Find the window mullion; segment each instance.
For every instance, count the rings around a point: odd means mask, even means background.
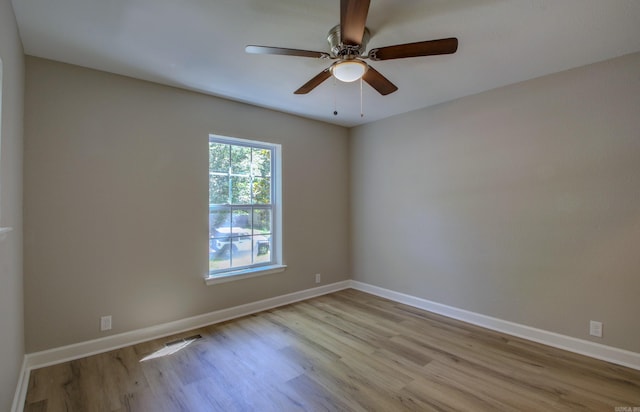
[[[229,149],[229,165],[227,173],[228,185],[228,204],[232,204],[232,178],[231,180],[232,172],[232,145],[228,145]]]

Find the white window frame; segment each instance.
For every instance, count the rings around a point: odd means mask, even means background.
[[[267,142],[210,134],[207,144],[211,142],[215,142],[239,146],[265,148],[271,150],[271,209],[272,213],[270,253],[272,258],[270,263],[264,264],[257,264],[249,267],[237,268],[231,268],[227,270],[213,272],[208,269],[205,279],[206,285],[211,285],[259,276],[281,272],[286,269],[282,257],[282,164],[281,145]],[[207,215],[211,212],[208,204]],[[210,172],[208,165],[207,167],[208,177]],[[207,205],[209,200],[207,195]]]

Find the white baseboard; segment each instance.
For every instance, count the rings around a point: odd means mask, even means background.
[[[633,352],[580,339],[535,328],[457,308],[398,292],[357,281],[351,280],[350,286],[355,289],[398,302],[489,329],[568,351],[613,363],[638,370],[640,370],[640,353]]]
[[[93,355],[117,349],[134,344],[175,334],[240,317],[322,295],[349,288],[351,282],[347,280],[250,303],[216,311],[205,314],[106,337],[33,353],[25,355],[20,379],[14,398],[12,412],[22,411],[28,385],[29,375],[31,370]]]

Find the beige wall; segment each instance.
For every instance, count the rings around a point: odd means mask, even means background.
[[[314,287],[314,273],[322,273],[323,284],[347,279],[349,270],[348,213],[348,131],[343,128],[186,91],[37,58],[26,57],[25,138],[25,303],[27,352],[31,352],[106,336],[99,331],[99,316],[112,314],[115,334]],[[208,133],[281,143],[283,156],[284,263],[288,265],[286,272],[206,287],[203,280],[208,265],[207,150]]]
[[[640,53],[514,85],[351,129],[352,261],[354,278],[371,284],[491,316],[640,353],[640,329],[637,318],[640,311]],[[588,320],[604,321],[604,339],[588,337]]]
[[[24,66],[22,47],[19,38],[12,6],[9,0],[0,0],[0,58],[2,62],[3,81],[2,86],[2,105],[0,140],[0,227],[12,227],[13,231],[0,238],[0,410],[6,411],[10,409],[24,353],[24,342],[22,256],[22,146],[23,124]]]

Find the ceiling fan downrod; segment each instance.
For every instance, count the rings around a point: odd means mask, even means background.
[[[335,57],[340,58],[353,58],[361,56],[366,51],[366,47],[370,38],[370,31],[365,27],[361,43],[358,45],[352,45],[343,43],[341,36],[341,26],[338,24],[329,30],[327,37],[331,54]]]

